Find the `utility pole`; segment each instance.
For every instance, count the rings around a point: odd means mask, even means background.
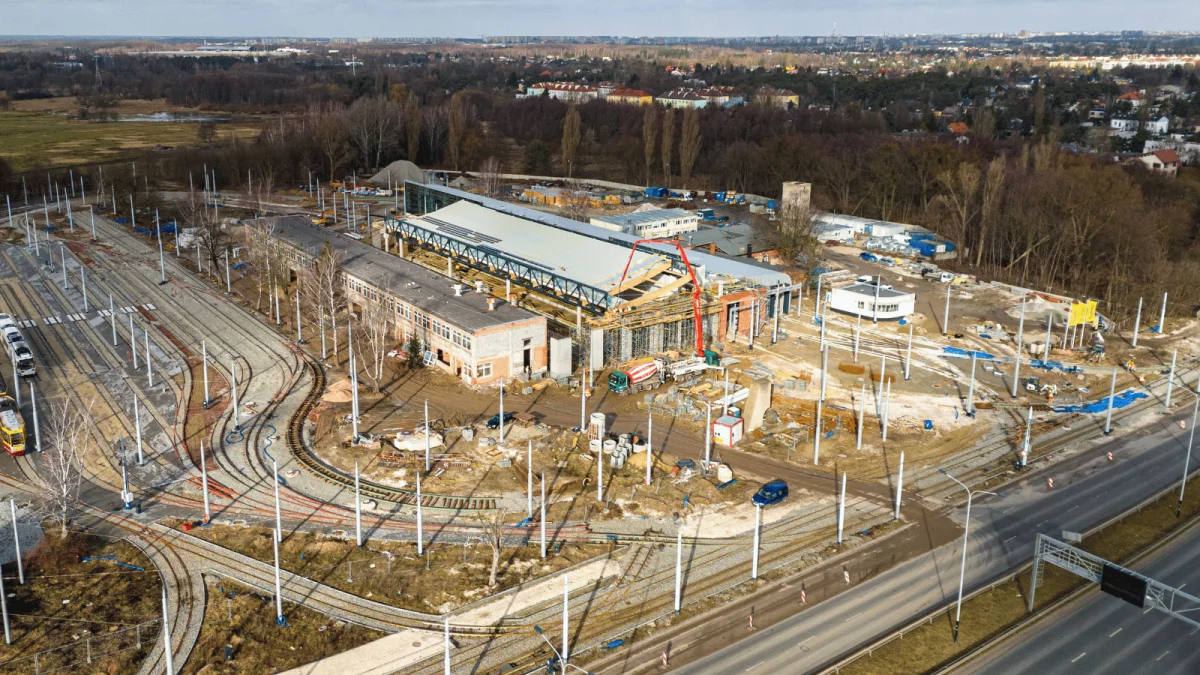
[[[1027,464],[1029,456],[1031,452],[1031,434],[1033,407],[1031,406],[1028,408],[1026,429],[1020,457],[1020,467],[1024,468]]]
[[[1164,404],[1164,413],[1169,410],[1173,385],[1173,381],[1175,374],[1177,354],[1177,349],[1172,351],[1173,352],[1171,365],[1167,381]]]
[[[428,402],[427,398],[424,403],[424,424],[425,446],[425,472],[429,473],[431,469],[431,441],[430,437],[431,433],[430,427]]]
[[[863,428],[864,424],[865,402],[865,381],[861,388],[859,404],[857,429],[856,430],[856,449],[861,450],[862,444]]]
[[[909,331],[904,372],[904,377],[905,381],[910,381],[910,377],[912,353],[914,322],[910,316],[909,321]]]
[[[144,459],[140,418],[140,407],[136,392],[134,395],[134,415],[137,449],[137,463],[140,467],[144,463]]]
[[[648,408],[648,426],[646,442],[646,466],[644,480],[644,484],[648,487],[651,483],[651,469],[653,455],[652,446],[652,426],[653,422],[652,409]],[[703,468],[707,469],[707,465]]]
[[[1137,347],[1138,335],[1140,327],[1140,320],[1142,312],[1143,302],[1143,298],[1139,297],[1137,313],[1135,320],[1135,325],[1133,330],[1132,345],[1133,349]]]
[[[417,550],[418,556],[423,555],[423,527],[422,508],[421,485],[421,474],[418,472],[416,480],[416,501],[417,523]]]
[[[1023,297],[1021,308],[1016,346],[1016,353],[1014,361],[1014,367],[1012,387],[1012,397],[1016,399],[1019,383],[1019,379],[1020,363],[1022,355],[1023,329],[1025,319],[1026,305],[1026,301]]]
[[[681,575],[682,561],[682,528],[677,531],[677,542],[675,574],[675,586],[674,609],[676,614],[679,614],[681,609],[681,583],[682,579]]]
[[[995,493],[979,490],[973,491],[960,481],[949,474],[945,470],[939,469],[939,472],[948,477],[967,491],[968,496],[964,529],[960,568],[960,578],[953,635],[955,644],[958,640],[962,604],[963,588],[965,577],[965,568],[967,557],[967,538],[969,530],[969,523],[972,500],[975,494],[982,494],[995,495]]]
[[[904,463],[904,453],[902,449],[900,453],[897,484],[896,491],[894,511],[894,520],[899,520],[902,498]]]
[[[355,511],[356,533],[356,542],[358,547],[362,547],[363,543],[362,529],[361,501],[359,463],[356,459],[355,464]]]
[[[281,543],[282,539],[282,535],[281,518],[279,481],[277,461],[273,459],[273,480],[276,524],[276,530],[275,537],[277,542]]]
[[[563,581],[563,599],[562,622],[563,635],[562,638],[562,654],[561,656],[563,665],[568,664],[569,652],[569,577],[564,574]]]
[[[40,425],[37,406],[36,391],[33,383],[29,382],[29,387],[32,409],[34,423],[35,443],[35,451],[40,454],[42,451],[41,442]],[[18,384],[13,388],[20,388]]]
[[[500,385],[499,398],[499,413],[498,442],[498,446],[502,446],[504,442],[504,395],[505,383],[502,378]]]
[[[712,418],[711,417],[712,411],[711,404],[706,403],[705,451],[705,462],[706,468],[711,462]]]
[[[205,524],[211,521],[210,499],[209,495],[207,473],[205,449],[203,438],[200,441],[200,453],[202,477],[202,487],[205,517]]]
[[[1164,292],[1160,314],[1160,318],[1158,326],[1158,332],[1160,336],[1166,334],[1165,325],[1165,314],[1167,307],[1168,292]]]
[[[1117,375],[1117,370],[1115,367],[1112,372],[1112,376],[1110,388],[1110,394],[1108,398],[1104,435],[1109,435],[1111,432],[1111,424],[1115,393],[1115,386]]]
[[[840,547],[843,542],[844,519],[846,488],[846,474],[843,470],[839,496],[837,516],[837,543]]]
[[[546,533],[547,530],[546,519],[545,479],[543,470],[540,475],[540,487],[541,491],[540,510],[540,532],[541,536],[540,541],[540,551],[542,560],[546,557],[547,550]]]
[[[969,386],[967,398],[967,414],[971,416],[975,415],[974,396],[975,377],[977,357],[977,352],[973,350],[971,353],[971,366]]]
[[[149,339],[148,328],[144,332],[146,354],[145,354],[147,370],[148,388],[153,388],[153,381],[152,364],[150,338]]]
[[[209,380],[207,360],[206,340],[202,340],[202,366],[204,391],[203,408],[207,409],[211,402],[209,386]]]
[[[755,503],[755,522],[753,536],[752,563],[751,580],[757,580],[758,576],[760,542],[761,520],[762,505]]]
[[[10,497],[10,504],[12,520],[15,556],[18,572],[19,584],[24,585],[25,581],[18,528],[17,517],[17,508],[15,504],[15,498]]]
[[[1200,394],[1198,394],[1194,403],[1192,422],[1189,437],[1180,490],[1179,502],[1177,508],[1177,518],[1181,516],[1182,506],[1185,493],[1189,467],[1193,446],[1198,413],[1200,413]],[[1197,387],[1200,390],[1200,380],[1198,380]]]
[[[527,449],[527,517],[532,519],[533,513],[533,485],[532,462],[532,440],[529,439]]]
[[[164,640],[164,654],[166,665],[166,675],[174,675],[175,671],[173,664],[173,649],[169,627],[169,619],[166,588],[164,587],[162,593],[163,622]]]
[[[942,336],[947,336],[949,328],[948,329],[951,289],[951,285],[947,284],[946,295]]]

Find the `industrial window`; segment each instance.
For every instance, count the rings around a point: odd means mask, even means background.
[[[477,377],[483,378],[492,376],[492,363],[479,364],[476,369]]]

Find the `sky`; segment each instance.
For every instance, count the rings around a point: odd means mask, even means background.
[[[478,37],[490,35],[753,36],[772,35],[838,35],[1044,31],[1200,30],[1200,2],[1193,0],[717,0],[390,0],[57,0],[0,0],[0,35],[74,35],[356,37]]]

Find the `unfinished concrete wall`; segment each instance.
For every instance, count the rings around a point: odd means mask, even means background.
[[[762,426],[766,410],[771,407],[772,383],[770,379],[754,378],[749,385],[749,394],[743,410],[743,417],[745,421],[745,432],[748,433]]]
[[[569,376],[573,370],[572,365],[572,340],[568,337],[550,338],[550,357],[549,372],[550,376],[556,378]]]

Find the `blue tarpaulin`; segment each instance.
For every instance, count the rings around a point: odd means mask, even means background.
[[[1098,401],[1085,404],[1055,406],[1053,411],[1063,413],[1087,413],[1091,414],[1107,412],[1109,397],[1104,397]],[[1118,409],[1126,407],[1137,400],[1149,397],[1145,392],[1138,392],[1133,389],[1129,389],[1116,395],[1113,399],[1113,408]]]
[[[1057,369],[1062,371],[1064,367],[1061,362],[1053,361],[1046,361],[1038,359],[1032,359],[1030,363],[1030,367],[1037,369],[1053,370]]]
[[[969,351],[954,347],[947,346],[943,348],[945,355],[950,355],[965,358],[969,358],[973,355],[979,360],[997,360],[996,356],[986,352],[974,350]]]

